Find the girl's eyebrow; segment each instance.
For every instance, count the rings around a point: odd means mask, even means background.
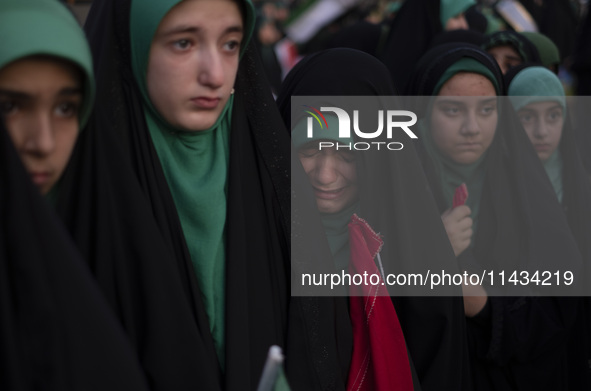
[[[59,91],[59,95],[66,96],[78,95],[82,95],[82,91],[80,88],[74,87],[65,87]]]
[[[187,33],[195,34],[201,31],[200,27],[195,26],[187,25],[181,25],[173,28],[169,30],[164,31],[159,35],[165,37],[178,34]],[[243,32],[243,27],[240,25],[233,25],[235,26],[230,26],[224,30],[223,34],[234,33],[234,32],[241,33]]]
[[[32,95],[24,92],[12,90],[10,89],[0,89],[0,95],[8,97],[14,99],[23,100],[32,99]]]
[[[34,94],[32,94],[25,92],[9,89],[0,89],[0,95],[13,99],[24,100],[30,100],[34,99]],[[63,96],[67,96],[82,95],[82,90],[77,87],[65,87],[58,92],[58,95]]]

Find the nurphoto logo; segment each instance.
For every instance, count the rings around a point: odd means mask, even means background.
[[[381,136],[385,129],[387,139],[391,140],[395,134],[399,134],[400,128],[410,139],[417,139],[416,134],[409,128],[417,123],[417,115],[411,111],[403,110],[377,110],[377,129],[360,129],[359,122],[360,115],[359,110],[353,110],[353,121],[350,116],[344,109],[337,107],[320,107],[320,110],[308,105],[302,105],[306,108],[305,112],[311,115],[307,120],[307,138],[311,139],[315,138],[318,139],[318,135],[314,136],[314,120],[319,124],[321,133],[324,129],[328,130],[328,123],[323,113],[331,113],[337,117],[338,121],[338,135],[340,139],[352,139],[352,128],[355,135],[360,139],[371,140]],[[395,141],[389,142],[364,142],[338,143],[327,141],[319,141],[319,149],[335,147],[338,149],[361,150],[378,149],[382,146],[392,150],[401,150],[404,145],[400,142]],[[362,115],[372,115],[367,112]],[[407,120],[400,121],[401,117]]]

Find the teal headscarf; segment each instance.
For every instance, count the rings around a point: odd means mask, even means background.
[[[531,103],[552,101],[558,103],[562,106],[564,115],[566,115],[566,100],[563,87],[557,76],[552,72],[546,68],[537,66],[525,68],[516,75],[511,82],[508,89],[509,98],[515,110],[517,111]],[[544,163],[544,167],[552,184],[559,201],[562,202],[563,189],[562,178],[563,160],[558,147],[549,158]]]
[[[225,234],[227,175],[229,156],[229,144],[233,96],[228,101],[220,116],[213,126],[206,130],[191,132],[178,129],[167,123],[154,107],[148,95],[146,76],[152,40],[162,19],[180,0],[154,0],[142,1],[132,0],[130,19],[130,30],[132,69],[143,98],[144,111],[148,128],[174,200],[201,292],[220,364],[224,367],[225,335]],[[249,0],[241,0],[245,6],[246,12],[243,41],[240,54],[242,55],[253,32],[255,19],[253,6]]]
[[[531,103],[549,101],[555,101],[561,104],[566,113],[566,101],[564,89],[558,77],[552,72],[544,67],[537,66],[535,67],[528,67],[519,72],[513,79],[510,84],[508,90],[508,96],[513,106],[516,111]]]
[[[444,28],[448,20],[464,12],[469,8],[476,3],[474,0],[440,0],[440,19],[441,23]]]
[[[56,0],[1,0],[0,5],[0,36],[1,40],[0,51],[0,68],[4,67],[10,63],[29,56],[40,55],[52,56],[72,62],[83,72],[83,99],[79,117],[80,128],[84,127],[91,113],[94,101],[95,88],[91,53],[83,31],[70,11]]]
[[[453,198],[456,188],[463,183],[467,185],[469,196],[466,202],[472,212],[474,238],[477,228],[480,203],[485,178],[486,164],[486,151],[476,162],[469,164],[460,164],[445,156],[440,152],[433,140],[430,129],[430,117],[420,122],[419,129],[425,147],[434,164],[439,176],[445,202],[448,207],[452,206]],[[498,96],[501,92],[500,87],[492,72],[485,66],[473,58],[462,58],[448,68],[440,78],[434,90],[433,95],[437,95],[445,83],[455,75],[461,72],[478,73],[488,78],[495,88]],[[428,112],[430,114],[434,100],[431,101]]]

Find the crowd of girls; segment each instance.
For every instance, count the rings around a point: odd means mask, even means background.
[[[364,23],[333,38],[328,46],[300,60],[272,92],[254,40],[257,12],[250,0],[95,0],[82,31],[72,14],[58,0],[3,0],[0,4],[0,279],[0,388],[7,390],[257,390],[270,346],[280,346],[286,359],[271,380],[274,390],[591,390],[591,303],[588,289],[565,295],[501,294],[491,284],[451,286],[446,295],[396,295],[383,286],[348,287],[331,297],[292,295],[293,276],[305,270],[385,274],[421,268],[431,261],[453,273],[495,268],[572,270],[581,285],[591,280],[591,183],[583,159],[587,155],[585,121],[572,122],[573,112],[557,75],[562,58],[553,42],[543,34],[506,31],[485,35],[469,30],[464,14],[473,6],[472,0],[409,1],[400,8],[386,30]],[[365,96],[378,108],[395,95],[425,96],[424,105],[414,107],[417,139],[404,144],[403,150],[368,153],[338,147],[361,140],[338,133],[339,118],[326,114],[324,127],[308,138],[306,117],[292,111],[293,96],[307,96],[311,106],[333,104],[331,97]],[[453,202],[459,187],[469,195],[462,205]],[[330,142],[331,147],[318,149],[318,142]]]

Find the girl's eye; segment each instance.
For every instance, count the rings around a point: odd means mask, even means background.
[[[303,149],[299,151],[300,156],[306,158],[312,157],[316,155],[319,151],[316,149],[310,148],[306,148],[308,149]]]
[[[226,50],[231,51],[235,51],[239,49],[240,47],[240,42],[236,40],[233,40],[228,42],[224,45]]]
[[[488,115],[492,113],[496,110],[496,107],[492,106],[486,106],[482,108],[482,112],[484,115]]]
[[[189,48],[191,44],[191,42],[187,39],[182,39],[175,41],[173,44],[176,49],[185,50]]]
[[[17,104],[13,101],[8,100],[6,101],[0,101],[0,114],[4,116],[5,116],[16,113],[18,109],[18,108]]]
[[[339,154],[342,160],[347,163],[351,163],[355,161],[355,154],[353,153],[343,153]]]
[[[446,107],[442,109],[445,114],[449,116],[454,116],[458,114],[460,110],[456,107]]]
[[[560,119],[561,117],[562,119],[562,112],[558,111],[552,111],[554,112],[550,112],[548,116],[550,120],[551,121],[555,121]]]
[[[62,103],[57,106],[56,110],[56,114],[60,117],[65,118],[69,118],[77,116],[78,112],[78,104],[70,102],[65,102],[67,103]]]
[[[524,115],[519,116],[521,122],[524,123],[529,123],[533,118],[534,117],[528,114],[524,114]]]

